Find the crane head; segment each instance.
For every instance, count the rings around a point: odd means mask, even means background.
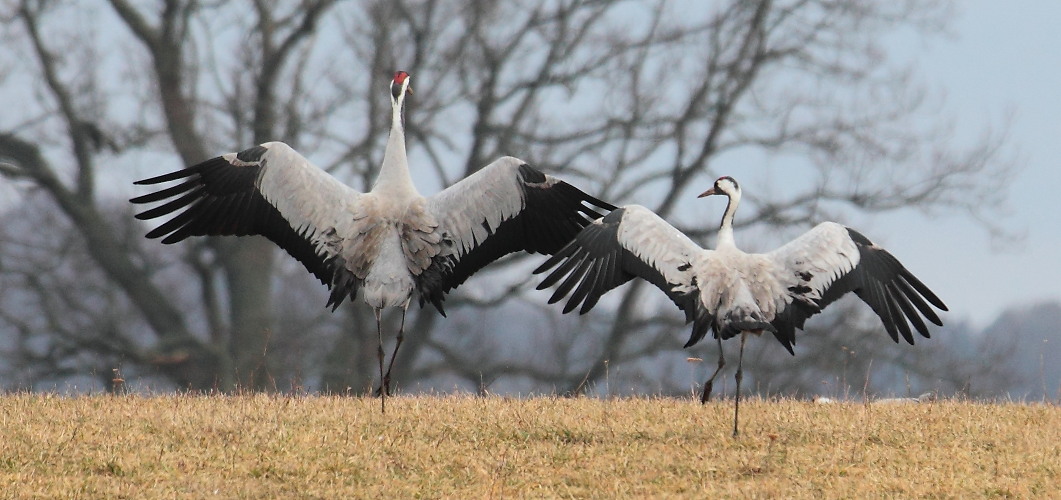
[[[410,86],[411,78],[407,72],[403,71],[396,71],[391,83],[391,95],[394,100],[397,101],[405,94],[411,95],[414,92]]]
[[[731,177],[727,176],[722,176],[716,180],[713,187],[697,196],[701,198],[713,195],[726,195],[731,197],[740,191],[737,181]]]

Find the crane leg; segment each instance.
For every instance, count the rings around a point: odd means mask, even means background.
[[[396,344],[392,353],[386,372],[382,377],[382,379],[380,391],[390,394],[391,371],[394,365],[398,350],[403,340],[403,335],[405,319],[408,303],[406,301],[406,307],[403,307],[400,325],[397,335]]]
[[[704,383],[702,396],[701,397],[701,403],[706,404],[710,399],[713,388],[713,381],[723,368],[725,363],[722,347],[721,337],[719,336],[715,338],[718,341],[719,355],[718,361],[716,369],[706,382]]]
[[[382,382],[384,374],[383,370],[384,360],[383,340],[382,329],[382,310],[379,308],[375,308],[374,312],[377,325],[378,341],[377,354],[381,379]],[[386,391],[382,390],[379,393],[381,400],[381,413],[385,413]]]
[[[741,336],[740,348],[738,360],[738,364],[735,377],[736,384],[735,405],[734,417],[733,436],[735,439],[738,435],[738,428],[739,406],[741,393],[740,389],[742,378],[742,364],[743,354],[746,337],[746,333],[742,331]]]

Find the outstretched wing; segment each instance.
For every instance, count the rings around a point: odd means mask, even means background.
[[[229,153],[178,171],[135,182],[139,185],[151,185],[180,180],[177,185],[131,199],[134,204],[166,202],[136,215],[138,219],[147,220],[174,214],[171,218],[148,233],[147,238],[161,238],[164,244],[176,243],[190,236],[213,235],[263,235],[285,250],[332,290],[328,305],[335,307],[345,298],[356,294],[357,280],[346,269],[338,254],[340,214],[347,212],[347,207],[357,203],[361,194],[336,180],[282,142],[269,142],[235,153]]]
[[[517,158],[502,157],[459,182],[428,199],[427,210],[438,220],[442,241],[442,250],[416,281],[422,306],[428,300],[443,314],[442,302],[444,295],[487,264],[511,252],[522,251],[549,254],[555,253],[591,221],[602,216],[601,211],[613,210],[614,206],[593,197],[567,183],[538,171]]]
[[[852,291],[879,316],[892,339],[898,342],[899,333],[910,344],[915,343],[909,323],[924,337],[929,338],[928,329],[922,317],[937,325],[943,324],[931,305],[943,311],[947,310],[946,305],[928,288],[887,251],[877,246],[857,231],[835,223],[827,222],[821,224],[787,244],[765,255],[775,261],[781,275],[777,277],[789,292],[789,300],[779,306],[772,324],[778,329],[778,339],[785,337],[794,343],[794,329],[803,327],[806,320],[845,294]]]
[[[563,312],[567,313],[582,304],[580,314],[588,312],[604,293],[636,277],[644,279],[661,289],[686,315],[686,321],[694,321],[692,338],[701,338],[711,325],[714,317],[702,306],[695,270],[696,262],[708,252],[647,208],[636,205],[629,205],[614,211],[584,228],[577,237],[533,272],[537,275],[555,267],[537,288],[544,289],[562,281],[548,302],[554,303],[571,294]]]

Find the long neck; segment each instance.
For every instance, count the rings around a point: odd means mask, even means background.
[[[409,192],[418,194],[412,181],[407,157],[402,113],[403,97],[392,103],[392,123],[382,165],[378,176],[371,191]]]
[[[728,196],[728,203],[722,218],[719,230],[718,229],[716,248],[729,247],[736,248],[733,232],[733,221],[734,215],[740,200],[740,192],[738,191]]]

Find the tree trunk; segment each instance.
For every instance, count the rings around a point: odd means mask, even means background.
[[[267,362],[268,345],[274,322],[271,288],[275,255],[273,244],[263,237],[230,239],[222,244],[225,249],[223,263],[229,288],[230,312],[230,335],[228,346],[230,355],[233,360],[237,389],[254,390],[266,390],[275,389]]]

